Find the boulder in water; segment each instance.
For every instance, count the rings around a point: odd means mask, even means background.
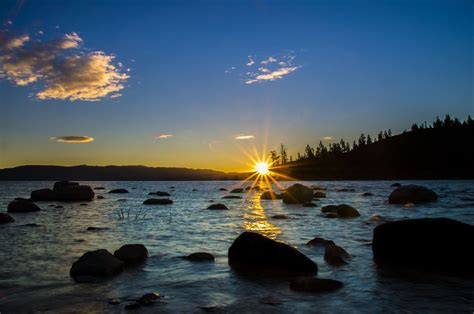
[[[320,191],[315,191],[313,197],[314,198],[326,198],[326,194],[324,192]]]
[[[260,234],[252,232],[243,232],[240,236],[235,239],[228,251],[228,256],[229,264],[237,269],[249,270],[253,271],[257,270],[273,270],[284,271],[294,273],[316,273],[318,269],[317,265],[307,257],[296,249],[286,244],[272,240]]]
[[[427,188],[422,186],[412,185],[405,185],[407,186],[402,186],[394,190],[389,196],[388,200],[390,204],[401,204],[412,203],[416,204],[420,203],[436,201],[438,197],[435,192]]]
[[[244,192],[243,188],[236,188],[232,190],[231,189],[230,193],[242,193]]]
[[[73,201],[90,201],[94,199],[95,194],[90,186],[82,185],[75,185],[55,190],[57,200],[66,202]]]
[[[75,262],[73,264],[70,270],[70,276],[74,278],[77,281],[83,281],[88,277],[106,277],[114,275],[119,273],[123,271],[124,263],[109,252],[103,248],[98,250],[92,251],[87,252],[83,255]]]
[[[339,281],[330,279],[326,279],[311,277],[299,277],[294,279],[290,283],[290,289],[296,291],[308,292],[315,293],[320,293],[333,291],[338,289],[342,287],[343,283]]]
[[[282,214],[276,214],[278,215],[274,215],[270,218],[275,219],[288,219],[288,217],[286,215]]]
[[[8,212],[23,213],[40,211],[41,210],[37,205],[30,201],[26,200],[17,200],[10,202],[7,209]]]
[[[321,212],[325,214],[327,218],[352,218],[360,216],[360,214],[356,209],[351,206],[345,204],[341,204],[339,205],[330,205],[324,206],[321,210]]]
[[[373,243],[372,247],[374,260],[379,266],[392,266],[396,268],[404,267],[422,270],[437,271],[461,274],[474,274],[474,229],[473,225],[446,218],[425,218],[421,219],[413,219],[389,222],[383,223],[375,228],[373,234]]]
[[[219,191],[229,191],[225,188],[220,188]]]
[[[271,200],[282,199],[282,195],[280,194],[278,194],[272,191],[267,191],[263,193],[262,193],[260,197],[260,199],[267,200]]]
[[[325,249],[324,258],[327,263],[331,265],[337,266],[342,265],[347,263],[346,259],[350,257],[349,253],[341,247],[333,243],[325,246]]]
[[[150,198],[152,199],[148,199],[143,202],[144,205],[166,205],[173,204],[173,201],[170,199],[160,199]]]
[[[361,195],[366,197],[369,196],[373,196],[373,193],[367,192],[366,192]]]
[[[319,237],[315,237],[315,238],[307,242],[306,244],[312,246],[318,246],[320,245],[325,246],[331,244],[336,244],[331,240],[327,240],[323,238]]]
[[[44,189],[36,190],[31,192],[30,199],[33,201],[55,201],[57,198],[56,192],[48,188],[46,188]]]
[[[13,217],[6,213],[0,213],[0,224],[8,223],[13,222],[15,221]]]
[[[215,259],[213,255],[209,253],[205,252],[197,252],[189,255],[180,257],[180,258],[192,261],[214,261]]]
[[[114,189],[109,191],[108,193],[117,194],[122,194],[129,193],[129,191],[123,188],[118,188],[120,189]]]
[[[125,263],[127,265],[132,265],[140,263],[144,261],[148,256],[148,251],[143,244],[128,244],[124,245],[114,252],[114,256]]]
[[[283,200],[284,203],[289,204],[303,204],[306,202],[310,202],[312,199],[314,194],[313,189],[310,188],[301,184],[298,183],[293,185],[286,189],[282,196]]]
[[[207,209],[216,210],[228,210],[228,207],[223,204],[219,203],[215,203],[217,204],[213,204],[208,207],[207,208]]]

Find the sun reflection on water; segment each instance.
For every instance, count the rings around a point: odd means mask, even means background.
[[[256,232],[260,233],[269,238],[274,239],[280,234],[281,234],[281,230],[270,222],[268,219],[264,209],[261,205],[260,200],[258,194],[256,196],[247,200],[245,207],[244,217],[244,221],[243,225],[245,230],[250,231]]]

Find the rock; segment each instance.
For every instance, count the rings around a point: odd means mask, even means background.
[[[221,198],[224,199],[239,199],[243,198],[240,196],[232,195],[228,195]]]
[[[152,199],[148,199],[143,202],[144,205],[166,205],[173,204],[173,201],[170,199],[160,199],[150,198]]]
[[[40,227],[40,225],[35,223],[28,223],[26,224],[20,225],[17,227]]]
[[[103,231],[108,230],[111,228],[103,227],[89,227],[85,230],[90,231]]]
[[[280,270],[297,273],[317,273],[318,267],[314,262],[294,248],[286,244],[272,240],[260,234],[252,232],[243,232],[240,236],[235,239],[228,251],[228,256],[229,264],[236,268],[253,270]]]
[[[228,210],[228,207],[223,204],[219,203],[215,203],[217,204],[213,204],[208,207],[207,208],[207,209],[216,210]]]
[[[0,213],[0,224],[9,223],[9,222],[13,222],[15,221],[13,217],[6,213]]]
[[[355,192],[355,189],[349,188],[341,188],[336,190],[338,192]]]
[[[285,215],[281,214],[277,215],[275,215],[270,218],[274,219],[285,219],[289,218]]]
[[[438,197],[436,193],[429,189],[422,186],[412,185],[405,185],[407,186],[402,186],[394,190],[390,195],[388,200],[390,204],[401,204],[412,203],[416,204],[420,203],[436,201]]]
[[[94,190],[105,190],[105,188],[100,186],[101,187],[95,187]]]
[[[114,275],[119,273],[123,271],[124,263],[120,260],[113,256],[111,253],[104,249],[101,249],[93,251],[88,251],[83,255],[75,262],[73,264],[70,270],[70,276],[74,278],[77,281],[83,281],[84,277],[106,277]]]
[[[322,213],[326,214],[326,217],[331,218],[337,217],[338,218],[352,218],[360,216],[360,213],[354,208],[348,205],[344,204],[339,204],[341,205],[330,205],[324,206],[321,210]]]
[[[56,192],[48,188],[46,188],[44,189],[36,190],[31,192],[30,199],[33,201],[54,201],[57,199]]]
[[[59,182],[55,182],[54,185],[53,190],[56,191],[57,191],[73,187],[79,186],[79,184],[78,182],[62,181],[57,181]]]
[[[67,201],[65,202],[74,201],[90,201],[94,198],[95,194],[90,186],[80,185],[75,185],[65,188],[55,189],[56,195],[56,199],[60,201]]]
[[[311,202],[306,202],[302,205],[305,207],[316,207],[317,205],[315,203]]]
[[[282,199],[282,195],[280,194],[278,194],[272,191],[267,191],[263,193],[262,193],[260,197],[260,199],[267,200],[271,200]]]
[[[25,200],[16,200],[18,201],[13,201],[9,203],[7,210],[8,212],[23,213],[39,211],[41,210],[37,205],[29,201]]]
[[[220,188],[219,191],[229,191],[225,188]]]
[[[105,197],[100,195],[96,197],[98,198],[96,199],[105,199]]]
[[[315,191],[313,197],[314,198],[326,198],[326,194],[324,192],[320,191]]]
[[[197,192],[199,190],[197,189],[192,189],[192,192]]]
[[[125,265],[132,265],[142,263],[148,256],[148,251],[143,244],[128,244],[123,246],[114,252],[114,256],[125,263]]]
[[[317,237],[307,242],[306,244],[312,246],[318,246],[320,245],[325,246],[331,244],[336,244],[331,240],[327,240],[323,238]]]
[[[302,204],[306,202],[310,202],[312,199],[314,194],[313,189],[310,188],[301,184],[297,183],[287,188],[282,197],[284,203],[287,204]]]
[[[230,193],[242,193],[245,191],[241,188],[236,188],[232,190],[231,189]]]
[[[474,229],[473,225],[446,218],[424,218],[387,222],[375,227],[373,234],[373,254],[375,262],[380,266],[406,267],[415,269],[462,274],[474,274]]]
[[[150,292],[152,293],[147,293],[141,296],[137,301],[140,304],[146,306],[152,305],[154,304],[162,297],[160,293],[156,292]]]
[[[161,191],[156,191],[158,192],[152,192],[148,193],[150,195],[154,195],[158,196],[167,197],[171,196],[170,193]]]
[[[400,187],[403,186],[399,183],[394,183],[390,186],[393,187]]]
[[[213,255],[209,253],[205,252],[197,252],[189,255],[180,257],[180,258],[192,261],[214,261],[215,259]]]
[[[84,203],[81,203],[80,206],[87,206],[89,204]]]
[[[65,208],[61,205],[57,205],[55,206],[54,207],[54,208],[59,209]]]
[[[290,289],[296,291],[308,292],[317,293],[328,292],[336,290],[342,287],[343,283],[339,281],[330,279],[326,279],[311,277],[299,277],[291,280],[290,285]]]
[[[109,193],[116,194],[120,194],[129,193],[129,191],[125,189],[121,188],[117,189],[114,189],[108,192]]]
[[[373,194],[369,192],[366,192],[361,195],[366,197],[369,196],[373,196]]]
[[[335,244],[329,244],[325,246],[324,260],[328,263],[328,264],[338,266],[338,265],[342,265],[347,263],[345,259],[350,257],[349,253],[346,251],[341,247]]]

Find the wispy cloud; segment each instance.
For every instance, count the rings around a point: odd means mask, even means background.
[[[271,56],[269,57],[265,60],[261,61],[262,66],[263,65],[266,65],[270,63],[276,62],[279,61],[275,58]]]
[[[84,143],[93,142],[95,139],[91,137],[87,136],[61,136],[57,137],[52,137],[49,139],[54,140],[58,141],[56,142],[67,143]]]
[[[329,141],[334,140],[334,137],[332,136],[324,136],[322,139],[326,141]]]
[[[253,135],[239,135],[235,137],[235,140],[246,140],[253,139],[256,137]]]
[[[282,68],[275,70],[275,71],[264,74],[260,74],[251,79],[246,80],[245,83],[248,84],[252,84],[261,81],[271,81],[283,78],[285,76],[288,74],[293,72],[300,68],[301,67],[284,67],[286,68]]]
[[[160,135],[155,138],[158,139],[166,139],[174,137],[174,135],[172,134],[160,134]]]
[[[251,66],[255,64],[255,62],[250,55],[248,58],[248,61],[246,65],[249,66]]]
[[[28,34],[15,36],[9,33],[0,31],[0,79],[7,79],[20,86],[29,85],[35,83],[35,87],[40,90],[35,94],[39,100],[52,99],[58,99],[74,101],[78,100],[85,101],[96,101],[108,96],[118,97],[118,92],[124,88],[124,83],[130,76],[122,72],[121,65],[115,65],[113,61],[115,57],[100,51],[90,51],[80,47],[83,41],[77,33],[65,34],[62,38],[50,40],[31,39]]]

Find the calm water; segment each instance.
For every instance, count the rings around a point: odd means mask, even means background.
[[[166,296],[162,303],[139,310],[153,312],[201,312],[201,306],[214,306],[225,312],[321,312],[325,313],[356,312],[461,312],[472,313],[474,309],[474,280],[443,276],[419,276],[411,274],[402,277],[381,271],[373,264],[370,244],[373,228],[379,223],[369,219],[376,213],[389,220],[422,217],[448,217],[474,224],[474,181],[437,181],[415,182],[435,190],[440,197],[438,202],[409,209],[385,203],[391,189],[389,181],[355,181],[327,182],[302,182],[307,185],[316,184],[327,187],[327,198],[321,200],[315,209],[285,204],[280,201],[259,200],[260,191],[244,194],[242,199],[220,199],[228,193],[217,191],[222,187],[229,189],[239,187],[240,182],[81,182],[93,186],[104,186],[106,191],[97,190],[95,195],[104,195],[106,199],[93,201],[84,206],[79,203],[62,203],[63,209],[48,207],[56,202],[39,202],[42,212],[13,215],[16,222],[0,226],[0,312],[51,311],[124,311],[125,302],[119,305],[109,305],[108,300],[113,298],[126,299],[136,298],[147,292],[158,291]],[[344,283],[344,288],[332,293],[317,295],[293,292],[288,287],[288,281],[242,277],[231,270],[227,263],[227,249],[235,238],[244,230],[257,231],[296,247],[319,265],[318,277],[338,279]],[[68,275],[71,264],[86,251],[104,248],[112,252],[127,243],[144,243],[151,255],[141,269],[125,272],[105,282],[86,284],[75,284]],[[353,256],[349,264],[339,267],[328,266],[323,259],[324,249],[308,247],[304,243],[317,236],[331,239],[344,248]],[[52,186],[54,182],[0,182],[0,211],[6,211],[7,205],[14,197],[28,197],[31,190]],[[346,203],[360,210],[361,217],[353,219],[326,219],[320,216],[321,205]],[[171,193],[174,204],[166,206],[142,206],[150,191],[170,191],[171,186],[176,187]],[[216,263],[193,263],[176,257],[197,251],[206,251],[215,255]],[[231,210],[221,211],[202,210],[210,204],[210,200],[226,204]],[[107,194],[107,190],[121,187],[128,189],[130,194]],[[85,231],[89,226],[110,228],[99,232]],[[279,300],[280,305],[270,305],[263,302],[269,297]],[[276,214],[286,214],[290,219],[278,220],[270,218]],[[119,220],[117,212],[122,209],[128,219]],[[356,192],[335,192],[339,188],[353,188]],[[373,192],[373,197],[361,197],[362,192]],[[29,223],[37,223],[38,227],[22,226]]]

